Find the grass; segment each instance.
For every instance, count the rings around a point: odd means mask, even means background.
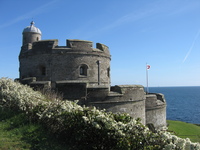
[[[0,109],[0,149],[3,150],[47,150],[51,149],[54,150],[58,150],[69,149],[67,144],[62,143],[51,134],[43,127],[40,124],[36,123],[31,123],[24,113],[9,111],[6,110],[6,112]]]
[[[189,139],[193,142],[199,142],[200,144],[200,126],[198,125],[196,125],[192,124],[179,121],[177,121],[167,120],[168,126],[169,124],[168,129],[169,131],[181,138],[191,138]]]

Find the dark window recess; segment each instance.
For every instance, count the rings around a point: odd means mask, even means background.
[[[42,66],[40,68],[41,75],[46,75],[46,67]]]
[[[84,65],[80,66],[80,75],[88,76],[87,75],[87,69],[88,69],[87,65]]]
[[[111,67],[107,68],[107,76],[110,77],[110,68]]]

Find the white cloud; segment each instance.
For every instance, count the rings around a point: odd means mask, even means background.
[[[183,61],[183,64],[185,62],[192,51],[197,39],[198,39],[198,38],[200,34],[200,30],[199,30],[196,35],[189,50],[186,55]]]
[[[0,25],[0,29],[3,28],[8,27],[6,26],[10,26],[20,21],[31,18],[32,17],[40,14],[46,12],[44,11],[48,11],[49,7],[53,5],[55,3],[59,1],[60,0],[53,0],[49,2],[31,11],[26,13],[26,14],[19,16],[18,17],[14,19],[9,21],[10,22],[3,23],[5,24]]]

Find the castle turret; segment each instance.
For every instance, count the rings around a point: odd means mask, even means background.
[[[23,38],[22,42],[23,41],[22,45],[25,46],[27,44],[35,42],[41,40],[41,34],[42,34],[39,28],[35,27],[34,24],[36,24],[32,21],[30,24],[32,25],[28,26],[24,29],[22,33],[23,34]]]

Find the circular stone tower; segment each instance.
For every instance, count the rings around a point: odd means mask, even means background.
[[[41,31],[34,26],[34,22],[31,22],[31,25],[27,27],[23,30],[23,43],[19,57],[20,67],[19,69],[20,73],[20,81],[25,80],[33,78],[39,83],[50,82],[53,89],[58,89],[59,91],[63,91],[63,93],[70,93],[71,96],[65,96],[68,98],[76,98],[81,96],[76,96],[78,92],[75,91],[85,91],[86,94],[81,94],[82,97],[90,95],[93,95],[89,97],[100,97],[101,99],[105,97],[109,91],[110,87],[110,62],[111,58],[110,54],[109,49],[106,45],[100,43],[96,43],[96,47],[93,47],[93,42],[84,40],[74,39],[66,39],[66,46],[58,46],[58,39],[45,40],[41,40]]]

